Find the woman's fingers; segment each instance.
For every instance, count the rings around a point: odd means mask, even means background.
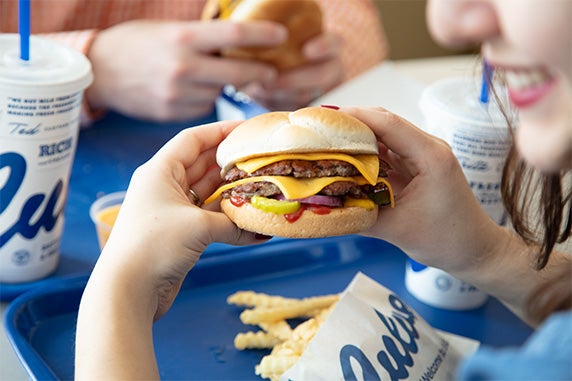
[[[221,141],[227,136],[230,131],[240,123],[240,121],[222,121],[195,127],[192,127],[182,131],[168,142],[157,152],[156,156],[161,158],[161,160],[173,160],[181,163],[186,169],[194,165],[199,155],[211,149],[216,148]]]
[[[419,153],[424,151],[432,137],[405,119],[382,108],[363,108],[345,107],[340,110],[345,112],[359,119],[372,128],[378,139],[381,142],[389,149],[398,155],[403,159],[413,158],[418,157]]]

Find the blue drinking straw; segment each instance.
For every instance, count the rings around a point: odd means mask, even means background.
[[[20,43],[20,56],[21,60],[28,61],[30,60],[30,0],[19,0],[19,6],[18,10]]]
[[[482,84],[481,88],[480,99],[481,103],[487,104],[489,100],[490,86],[490,82],[491,84],[493,70],[491,66],[485,61],[483,61],[482,78]]]

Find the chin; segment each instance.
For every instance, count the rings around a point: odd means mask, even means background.
[[[522,158],[532,167],[545,173],[554,173],[563,170],[567,170],[572,168],[572,130],[570,125],[566,126],[562,125],[549,128],[552,126],[532,126],[522,122],[517,129],[516,140],[517,148]]]

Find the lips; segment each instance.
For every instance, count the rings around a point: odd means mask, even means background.
[[[528,107],[541,100],[544,96],[548,94],[556,82],[555,78],[545,70],[541,69],[505,69],[507,83],[509,90],[509,96],[512,103],[519,108],[523,108]]]

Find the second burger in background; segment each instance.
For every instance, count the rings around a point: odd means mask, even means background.
[[[293,238],[314,238],[358,233],[375,225],[379,206],[394,205],[393,191],[386,178],[389,165],[379,158],[378,144],[375,136],[369,127],[350,115],[326,107],[308,107],[292,112],[273,112],[260,115],[243,122],[230,133],[217,149],[217,160],[225,183],[204,202],[208,204],[222,197],[221,207],[225,214],[242,229],[266,235]]]
[[[203,10],[202,19],[207,20],[218,19],[239,22],[259,20],[271,21],[283,24],[288,30],[288,39],[281,45],[274,47],[252,47],[227,49],[221,52],[224,56],[239,58],[260,60],[272,64],[280,71],[288,70],[303,64],[305,60],[301,52],[303,44],[311,38],[322,33],[322,13],[319,5],[313,0],[208,0]]]

